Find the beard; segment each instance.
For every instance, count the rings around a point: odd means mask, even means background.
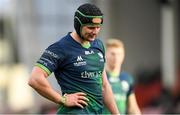
[[[95,40],[97,36],[96,34],[87,34],[82,38],[85,40],[91,42]]]

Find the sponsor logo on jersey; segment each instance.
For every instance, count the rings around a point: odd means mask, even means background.
[[[115,83],[120,81],[119,78],[120,77],[110,77],[109,80],[110,82]]]
[[[120,100],[125,101],[126,99],[126,95],[120,94],[116,93],[118,94],[114,94],[115,101],[116,99],[117,101]]]
[[[85,71],[81,73],[81,77],[84,78],[91,78],[98,77],[102,76],[102,71],[89,72]]]
[[[127,81],[123,80],[122,82],[121,80],[122,89],[123,91],[128,92],[128,91],[130,87]]]
[[[38,62],[45,66],[48,66],[47,62],[45,62],[45,61],[40,59],[39,61],[38,59]]]
[[[77,56],[77,57],[76,61],[78,61],[74,63],[74,66],[82,66],[87,64],[86,61],[85,62],[81,56]]]
[[[103,62],[104,62],[103,54],[100,52],[98,54],[100,58],[100,61]]]
[[[82,57],[80,56],[78,56],[77,59],[78,63],[80,61],[83,61]]]
[[[85,51],[85,55],[94,54],[94,51],[92,50],[90,51]]]
[[[49,50],[45,50],[45,52],[44,53],[49,55],[57,59],[59,58],[59,56],[53,52]]]
[[[40,60],[44,60],[42,61],[47,62],[51,64],[51,65],[55,64],[50,60],[46,58],[42,57],[41,56]]]

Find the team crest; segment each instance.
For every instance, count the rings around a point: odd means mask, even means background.
[[[127,92],[128,91],[130,86],[129,85],[127,81],[121,81],[122,89],[123,91]]]
[[[103,62],[104,62],[103,54],[100,52],[98,54],[99,58],[100,56],[100,61]]]

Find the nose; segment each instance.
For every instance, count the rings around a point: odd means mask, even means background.
[[[97,34],[99,32],[100,28],[98,27],[94,27],[94,28],[92,32],[93,34]]]

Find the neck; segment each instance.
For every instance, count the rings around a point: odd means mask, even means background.
[[[115,67],[106,66],[106,71],[110,73],[115,75],[115,77],[118,77],[119,73],[120,75],[121,67],[119,67],[115,66],[117,67],[113,66]]]
[[[83,46],[89,44],[89,41],[85,40],[84,40],[81,38],[80,37],[74,30],[70,35],[72,36],[72,38]]]

